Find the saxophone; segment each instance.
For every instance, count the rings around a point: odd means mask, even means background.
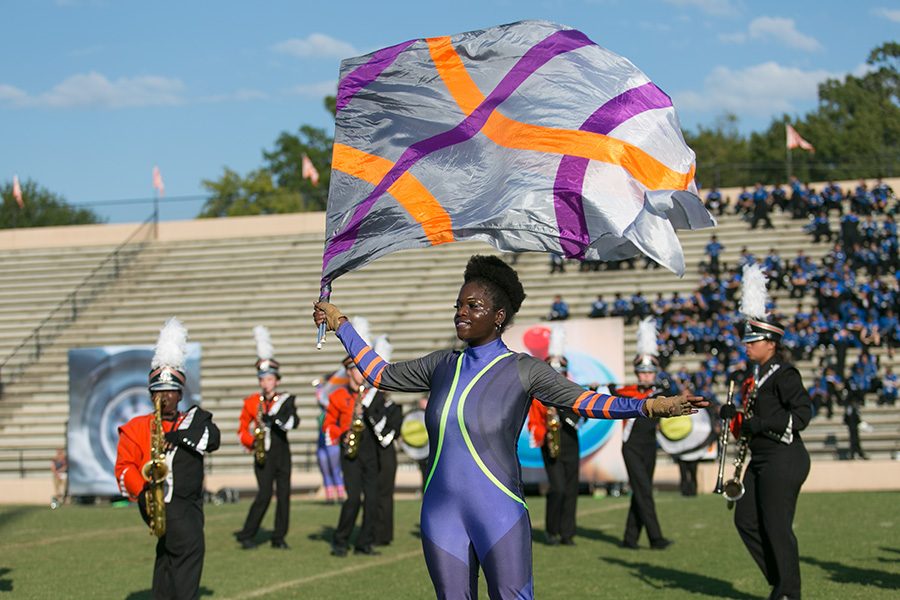
[[[732,508],[734,504],[744,496],[745,490],[742,480],[743,464],[745,460],[749,444],[749,436],[742,433],[738,447],[737,455],[734,461],[735,471],[734,477],[725,483],[723,489],[723,495],[728,502],[728,509]],[[753,372],[752,387],[749,391],[747,400],[745,405],[744,416],[745,419],[752,416],[758,392],[759,371],[760,367],[756,364]]]
[[[153,399],[155,407],[153,419],[151,422],[150,459],[142,468],[142,475],[149,484],[145,495],[146,509],[149,519],[150,533],[160,538],[166,534],[166,512],[164,483],[168,475],[169,469],[166,460],[166,445],[162,423],[162,398],[160,394],[155,394]]]
[[[346,442],[345,455],[348,459],[353,459],[357,457],[362,434],[365,427],[361,414],[356,416],[357,409],[366,387],[360,386],[358,395],[354,405],[354,415],[348,433]]]
[[[560,436],[561,422],[557,410],[550,408],[547,413],[546,420],[547,435],[546,433],[546,442],[548,453],[551,458],[557,458],[559,454],[561,441]]]
[[[265,428],[263,424],[263,415],[265,414],[264,401],[264,394],[261,392],[259,396],[259,401],[255,427],[253,431],[254,439],[254,454],[256,463],[261,469],[265,464],[266,458],[265,439],[266,435]]]

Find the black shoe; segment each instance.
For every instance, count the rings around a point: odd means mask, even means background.
[[[354,554],[359,554],[371,556],[376,556],[381,554],[370,546],[364,546],[362,547],[354,547]]]
[[[240,539],[241,549],[247,550],[256,548],[257,544],[253,540],[249,539]]]
[[[283,540],[277,540],[279,541],[272,540],[271,543],[272,548],[281,549],[287,550],[290,549],[289,545]]]
[[[574,541],[571,537],[567,537],[561,539],[560,543],[565,546],[574,546],[576,545]]]
[[[662,538],[655,542],[651,543],[651,549],[658,550],[663,550],[667,548],[672,545],[675,541],[664,538]]]
[[[556,546],[560,544],[561,540],[559,536],[558,535],[554,535],[550,534],[552,535],[547,535],[546,544],[550,546]]]
[[[331,555],[338,557],[346,557],[348,552],[348,548],[341,546],[332,546],[331,551]]]
[[[640,548],[636,542],[632,542],[626,541],[623,540],[620,545],[621,548],[636,550]]]

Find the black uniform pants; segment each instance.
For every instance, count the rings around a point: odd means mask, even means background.
[[[201,500],[194,501],[173,497],[172,501],[166,505],[166,533],[157,542],[152,585],[153,600],[194,600],[199,598],[199,589],[205,551],[204,531],[204,518]]]
[[[801,585],[798,544],[792,529],[792,523],[801,486],[809,473],[810,465],[809,456],[800,438],[795,437],[793,443],[764,453],[758,452],[754,454],[744,478],[745,494],[741,500],[737,502],[734,521],[742,540],[769,583],[774,588],[771,597],[797,599],[801,598]]]
[[[628,513],[623,541],[630,545],[637,544],[642,528],[646,528],[651,545],[660,542],[663,538],[655,509],[652,485],[656,459],[656,445],[631,445],[624,443],[622,449],[623,457],[626,467],[632,492],[630,508]]]
[[[560,454],[555,458],[550,458],[546,443],[542,446],[541,451],[549,483],[546,505],[546,532],[548,536],[557,536],[564,539],[572,539],[576,532],[576,515],[579,484],[579,453],[577,434],[574,440],[562,430],[560,440]]]
[[[689,461],[677,460],[680,473],[680,492],[682,496],[696,496],[698,487],[697,478],[698,461]]]
[[[363,509],[362,525],[355,544],[356,548],[364,548],[372,545],[374,541],[375,522],[378,509],[378,461],[373,441],[369,438],[367,443],[368,431],[363,436],[358,454],[354,459],[347,459],[342,446],[341,462],[346,492],[346,498],[342,505],[337,528],[334,533],[333,540],[334,547],[347,548],[361,505]]]
[[[291,458],[289,446],[285,444],[278,444],[274,441],[266,457],[265,465],[261,468],[254,460],[254,471],[258,485],[258,491],[253,503],[250,508],[242,530],[237,536],[239,540],[251,540],[255,538],[272,498],[274,485],[276,498],[275,519],[271,542],[283,542],[289,527],[291,476]]]
[[[392,542],[394,529],[394,503],[395,479],[397,468],[397,454],[395,448],[392,444],[385,449],[378,444],[378,474],[377,481],[378,499],[377,516],[375,524],[374,539],[376,544],[386,545]]]

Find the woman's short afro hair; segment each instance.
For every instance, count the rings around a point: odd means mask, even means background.
[[[468,262],[464,274],[464,283],[476,282],[484,285],[496,307],[504,308],[507,316],[501,328],[503,331],[512,321],[514,316],[519,310],[526,296],[522,285],[515,270],[498,257],[489,255],[473,255]]]

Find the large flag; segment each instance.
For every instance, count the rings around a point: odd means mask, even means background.
[[[813,152],[815,152],[814,147],[808,141],[801,137],[799,133],[790,124],[786,124],[786,144],[788,149],[799,148]]]
[[[154,166],[152,172],[152,183],[153,187],[161,198],[165,193],[165,186],[161,174],[160,170],[158,166]]]
[[[304,152],[301,159],[301,175],[303,179],[309,179],[313,186],[317,186],[319,179],[319,173],[308,156]]]
[[[17,174],[14,174],[13,181],[13,185],[12,192],[13,196],[17,203],[20,209],[24,209],[24,203],[20,183]]]
[[[528,21],[455,35],[409,41],[341,62],[323,264],[323,288],[336,277],[393,251],[477,238],[506,251],[543,251],[577,259],[612,260],[644,253],[675,272],[684,273],[684,257],[675,229],[711,227],[716,223],[696,195],[694,154],[685,142],[670,98],[627,60],[595,44],[579,31],[548,22]]]

